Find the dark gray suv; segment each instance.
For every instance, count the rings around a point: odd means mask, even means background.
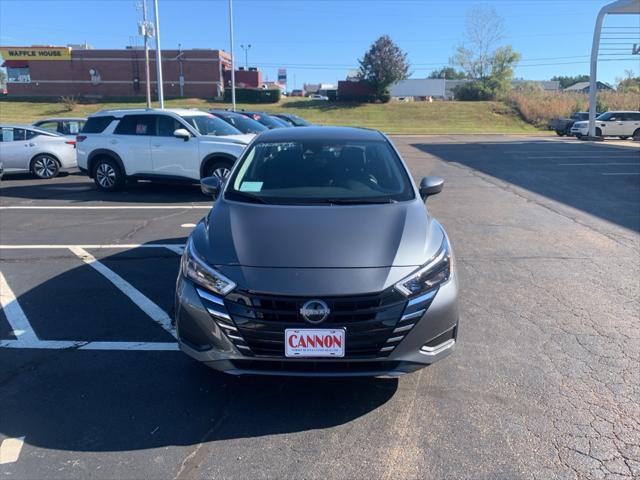
[[[246,149],[223,185],[218,178],[202,179],[202,190],[215,198],[214,207],[189,236],[177,282],[175,318],[180,347],[185,353],[217,370],[238,374],[321,375],[400,375],[433,363],[452,352],[457,336],[458,317],[457,308],[458,282],[449,240],[442,226],[428,213],[424,200],[442,190],[443,179],[426,176],[417,189],[393,144],[379,131],[351,128],[309,127],[296,129],[277,129],[262,133]]]

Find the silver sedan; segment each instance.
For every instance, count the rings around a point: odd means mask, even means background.
[[[57,134],[31,126],[11,125],[0,125],[0,158],[5,174],[30,172],[38,178],[47,179],[56,177],[61,170],[73,168],[77,166],[75,141]]]

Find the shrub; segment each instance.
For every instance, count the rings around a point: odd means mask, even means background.
[[[469,101],[479,101],[494,100],[494,94],[491,89],[479,82],[469,82],[457,86],[454,90],[454,95],[456,100]]]
[[[236,96],[236,101],[244,103],[278,103],[281,98],[281,93],[280,89],[262,89],[240,88],[235,88]],[[224,97],[224,101],[231,102],[231,89],[225,89]]]
[[[63,111],[68,112],[69,112],[73,111],[76,107],[78,103],[78,99],[76,96],[72,95],[70,96],[61,96],[59,100],[63,107]]]

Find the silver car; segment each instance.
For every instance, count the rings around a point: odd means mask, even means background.
[[[56,177],[61,170],[77,167],[75,141],[60,135],[31,126],[15,125],[0,125],[0,161],[2,162],[5,174],[30,172],[38,178],[47,179]]]
[[[458,280],[448,235],[426,209],[425,199],[440,192],[444,181],[438,177],[425,177],[417,188],[400,156],[388,138],[374,130],[328,127],[273,129],[261,134],[249,145],[223,185],[217,178],[202,179],[202,190],[215,198],[215,206],[196,227],[187,241],[177,284],[175,318],[180,347],[185,353],[215,369],[235,374],[326,375],[400,375],[431,364],[451,353],[458,335]]]
[[[39,128],[39,129],[48,131],[62,135],[73,140],[79,134],[87,120],[86,118],[80,117],[60,117],[58,118],[49,118],[36,121],[32,125]]]

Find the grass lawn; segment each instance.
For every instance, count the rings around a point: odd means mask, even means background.
[[[498,133],[505,134],[514,133],[539,134],[546,133],[523,121],[514,109],[501,102],[470,102],[438,101],[432,103],[422,102],[392,102],[385,104],[356,104],[320,101],[311,101],[299,98],[284,99],[280,104],[252,105],[238,104],[238,108],[271,112],[285,111],[296,114],[314,123],[325,125],[339,125],[375,128],[391,134],[444,134],[467,133]],[[38,119],[56,116],[85,116],[101,109],[143,107],[145,103],[135,102],[107,103],[80,103],[71,111],[65,111],[63,103],[53,102],[0,100],[0,123],[30,123]],[[229,108],[229,104],[213,103],[199,99],[172,99],[165,102],[166,107],[213,108]]]

